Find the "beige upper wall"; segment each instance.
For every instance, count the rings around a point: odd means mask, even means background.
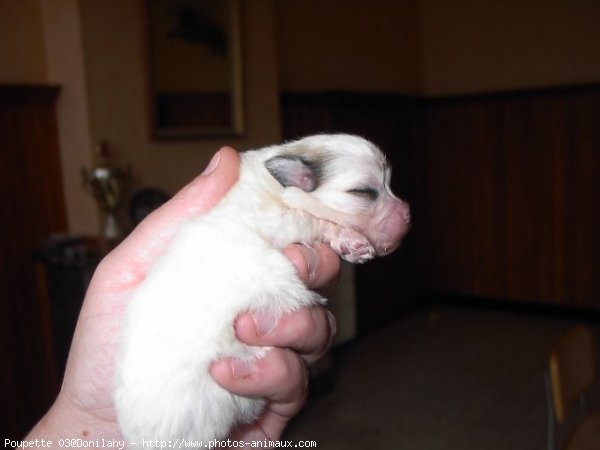
[[[276,0],[278,64],[280,84],[283,91],[299,92],[331,90],[414,93],[432,96],[495,91],[537,87],[567,85],[600,81],[600,2],[596,0],[517,0],[495,1],[469,0],[380,0],[369,2],[358,0]]]
[[[419,0],[378,0],[374,1],[354,0],[277,0],[275,4],[277,25],[277,57],[281,90],[285,92],[296,92],[338,90],[369,92],[390,92],[419,93],[421,89],[421,56]]]
[[[57,122],[61,157],[61,164],[67,216],[69,228],[72,232],[91,234],[97,231],[99,220],[98,210],[89,193],[84,191],[80,174],[81,167],[92,168],[91,140],[89,118],[89,106],[87,100],[86,81],[81,34],[81,27],[78,0],[42,0],[42,6],[49,82],[61,86],[61,90],[56,107]]]
[[[0,83],[13,84],[44,84],[48,82],[46,65],[45,48],[42,23],[42,12],[39,0],[0,0]]]
[[[494,1],[468,0],[422,0],[423,40],[423,80],[424,94],[430,96],[504,90],[595,82],[600,81],[600,2],[596,0],[516,0]]]
[[[501,1],[459,0],[450,2],[443,0],[381,0],[370,2],[359,0],[274,0],[276,34],[270,36],[277,46],[277,74],[282,91],[358,90],[366,91],[421,92],[432,95],[594,82],[600,81],[600,3],[596,0],[515,0]],[[47,83],[49,79],[40,0],[0,0],[0,83]],[[142,2],[121,2],[110,1],[96,3],[110,5],[117,20],[140,20],[133,17],[120,17],[120,9],[140,13]],[[113,31],[112,25],[103,20],[100,32],[109,36]],[[139,30],[130,27],[129,33],[139,42]],[[265,7],[245,4],[248,13]],[[84,0],[81,8],[93,11],[94,7]],[[130,46],[130,42],[121,40],[116,44]],[[94,26],[90,17],[85,26]],[[99,11],[108,8],[99,4]]]

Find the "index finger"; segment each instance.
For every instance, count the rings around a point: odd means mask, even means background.
[[[286,247],[282,251],[287,258],[293,263],[300,278],[309,288],[317,290],[326,295],[330,294],[339,277],[341,267],[339,258],[335,252],[328,246],[322,243],[318,243],[313,246],[308,246],[296,244]]]
[[[307,363],[311,364],[321,358],[330,347],[336,332],[336,322],[332,313],[322,306],[315,306],[307,308],[303,308],[297,311],[278,316],[267,311],[256,311],[245,313],[237,317],[234,326],[237,338],[249,345],[288,348],[300,354]]]

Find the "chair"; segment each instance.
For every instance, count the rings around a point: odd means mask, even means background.
[[[575,450],[600,449],[600,412],[591,413],[587,412],[587,394],[595,381],[595,366],[593,340],[589,328],[583,325],[577,325],[566,333],[553,347],[549,358],[548,371],[546,375],[546,389],[548,401],[548,450],[557,450],[556,434],[557,426],[572,423],[570,419],[574,416],[573,411],[578,402],[583,412],[564,442],[561,448],[565,450]]]

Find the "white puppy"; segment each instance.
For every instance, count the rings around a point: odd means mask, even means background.
[[[215,208],[184,225],[168,249],[132,296],[127,308],[116,369],[115,404],[122,432],[128,441],[140,445],[142,439],[157,439],[165,441],[223,439],[236,424],[253,421],[265,406],[262,399],[237,397],[217,385],[208,372],[209,363],[223,357],[260,358],[268,349],[247,346],[235,339],[233,324],[238,314],[250,310],[265,310],[281,314],[326,301],[322,297],[307,289],[299,279],[293,266],[278,249],[293,243],[311,244],[320,241],[327,243],[341,256],[350,262],[363,262],[375,256],[388,254],[398,246],[409,225],[409,207],[392,194],[389,187],[390,171],[380,150],[370,142],[353,135],[313,135],[294,142],[243,153],[238,182]]]

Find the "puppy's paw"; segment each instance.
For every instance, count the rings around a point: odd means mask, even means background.
[[[363,263],[377,256],[374,248],[366,238],[365,236],[349,228],[342,228],[337,235],[336,235],[330,240],[329,244],[334,251],[347,261],[353,263]]]

